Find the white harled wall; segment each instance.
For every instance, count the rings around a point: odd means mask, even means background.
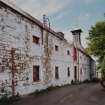
[[[79,81],[81,81],[81,82],[85,80],[90,80],[90,58],[80,51],[79,52],[79,73],[80,77],[79,75]]]
[[[18,66],[19,63],[24,64],[24,69],[17,67],[17,69],[19,68],[15,74],[15,81],[17,81],[17,85],[15,87],[15,93],[26,94],[30,93],[35,91],[35,89],[42,89],[43,87],[43,83],[42,60],[43,49],[42,42],[42,35],[41,28],[35,24],[34,24],[28,20],[24,18],[20,15],[16,14],[9,10],[4,8],[0,8],[0,47],[1,55],[0,53],[1,59],[1,63],[3,62],[2,60],[4,55],[3,54],[3,50],[6,54],[11,52],[10,51],[13,48],[17,49],[16,50],[16,54],[19,58],[20,56],[20,60],[17,60],[17,57],[15,62]],[[1,88],[5,87],[4,91],[5,90],[7,90],[5,85],[9,85],[8,86],[11,93],[11,85],[12,80],[11,75],[11,71],[9,68],[7,71],[8,66],[7,68],[5,68],[4,72],[0,71],[0,84],[3,84],[3,86],[0,86]],[[33,83],[33,65],[39,65],[40,67],[40,82],[37,83]],[[34,45],[32,37],[34,34],[40,38],[40,44],[38,45]],[[10,57],[7,57],[8,60],[10,60]],[[5,61],[6,64],[10,61]],[[2,48],[6,47],[5,48],[5,49]],[[9,51],[5,51],[8,50],[10,50]],[[27,79],[28,77],[28,81]]]
[[[52,40],[53,49],[52,51],[51,62],[53,75],[52,84],[54,86],[59,85],[59,86],[67,84],[69,84],[72,82],[70,81],[74,79],[73,72],[73,67],[72,63],[73,65],[72,58],[72,50],[71,45],[64,40],[60,40],[60,39],[54,36],[50,36]],[[56,65],[58,67],[59,75],[59,79],[56,79],[55,76],[55,69]],[[70,74],[71,74],[69,78],[67,74],[67,70],[68,66],[70,69]],[[58,47],[58,51],[55,51],[55,45],[59,46]],[[70,55],[67,55],[67,50],[71,51],[70,52]]]
[[[37,90],[40,90],[45,89],[50,86],[61,86],[67,84],[71,84],[71,81],[74,80],[74,65],[75,65],[73,61],[73,45],[71,45],[64,39],[62,40],[56,36],[44,30],[40,27],[34,23],[22,16],[8,9],[8,8],[3,7],[1,8],[0,9],[0,95],[2,95],[6,93],[10,95],[12,94],[12,87],[11,89],[12,83],[11,62],[11,60],[10,62],[11,56],[10,52],[12,48],[15,48],[16,52],[15,53],[15,62],[16,66],[15,79],[15,94],[20,93],[18,94],[23,95],[31,93]],[[79,77],[80,81],[84,81],[85,79],[89,79],[88,57],[87,57],[82,53],[80,51],[81,60],[80,58],[80,63],[79,67],[83,67],[83,72],[80,78]],[[39,65],[40,67],[39,73],[40,77],[40,81],[38,82],[33,82],[33,66],[35,65]],[[32,36],[34,35],[40,38],[39,42],[40,42],[38,45],[34,43],[33,44],[33,40]],[[58,66],[59,70],[59,80],[55,79],[55,66]],[[67,68],[70,67],[70,77],[68,77],[67,72]],[[55,51],[55,45],[57,45],[59,49],[58,51]],[[71,55],[67,55],[67,50],[69,50]]]

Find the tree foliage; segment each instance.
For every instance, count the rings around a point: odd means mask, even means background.
[[[105,77],[105,21],[100,21],[102,22],[97,22],[95,26],[92,26],[90,30],[89,31],[89,37],[87,38],[89,42],[88,43],[88,48],[87,49],[90,54],[98,58],[98,62],[101,69],[104,77]]]

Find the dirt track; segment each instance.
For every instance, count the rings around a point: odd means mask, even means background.
[[[46,92],[46,93],[34,96],[29,96],[22,99],[18,102],[13,104],[14,105],[105,105],[105,90],[102,88],[100,84],[94,84],[91,83],[89,84],[75,85],[62,87],[62,88],[55,89],[51,91]]]

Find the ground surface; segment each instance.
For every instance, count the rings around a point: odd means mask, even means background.
[[[67,86],[57,89],[55,89],[51,91],[46,92],[46,93],[34,96],[29,96],[22,99],[18,102],[13,104],[14,105],[105,105],[105,91],[101,86],[100,84],[91,83],[87,84],[77,85]]]

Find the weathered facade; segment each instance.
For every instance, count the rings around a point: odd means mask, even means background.
[[[9,95],[14,95],[18,94],[23,95],[31,93],[37,90],[40,90],[45,89],[50,86],[59,86],[67,84],[71,84],[71,81],[79,81],[90,80],[91,78],[91,74],[94,75],[92,71],[94,71],[95,70],[93,66],[95,64],[94,60],[88,55],[79,47],[75,45],[76,41],[74,40],[75,43],[71,44],[70,44],[64,39],[64,35],[61,34],[63,33],[57,33],[48,27],[43,25],[42,23],[23,11],[11,4],[4,1],[5,0],[0,0],[0,95],[8,94]],[[94,63],[90,63],[93,61]],[[78,34],[77,32],[76,35]]]

